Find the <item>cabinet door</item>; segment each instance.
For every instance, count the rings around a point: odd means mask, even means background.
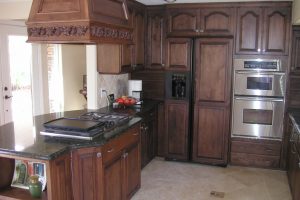
[[[167,60],[167,62],[166,69],[171,70],[179,70],[188,71],[190,70],[191,60],[191,46],[192,40],[187,38],[171,38],[167,40],[166,56]]]
[[[230,101],[231,81],[232,45],[232,41],[229,39],[197,39],[195,49],[196,58],[195,67],[195,82],[194,80],[195,88],[195,103],[203,102],[210,102],[219,103],[223,105],[229,105]]]
[[[166,144],[165,146],[166,141],[165,126],[164,120],[165,118],[165,108],[164,103],[159,103],[158,106],[157,124],[157,155],[163,157],[165,156],[165,150]]]
[[[126,175],[125,174],[126,180],[126,199],[130,199],[139,188],[140,188],[141,184],[141,167],[140,156],[141,158],[140,151],[140,147],[139,143],[136,143],[134,144],[126,150],[125,156],[126,158],[125,163],[126,161],[126,167],[125,171]]]
[[[238,8],[237,21],[237,25],[236,46],[236,53],[239,54],[260,54],[261,50],[261,40],[263,27],[262,20],[262,8],[254,7],[249,7],[245,8]]]
[[[102,164],[101,149],[92,147],[93,148],[84,148],[76,150],[72,152],[72,157],[73,179],[73,186],[74,200],[96,200],[103,199],[102,180]]]
[[[179,101],[167,101],[165,105],[165,120],[167,139],[167,148],[166,157],[169,159],[187,160],[188,158],[188,129],[189,123],[188,125],[189,119],[189,104],[188,102],[177,100]]]
[[[198,19],[199,11],[198,9],[169,9],[168,11],[167,9],[168,21],[168,34],[174,36],[180,36],[195,35],[197,32],[197,28],[198,30],[199,23]]]
[[[291,65],[291,72],[295,72],[300,73],[300,26],[298,26],[293,28],[292,45]]]
[[[281,8],[275,7],[277,8],[266,8],[264,12],[264,22],[263,45],[263,54],[282,55],[288,55],[289,39],[290,39],[289,35],[290,27],[290,19],[291,9],[289,8]]]
[[[149,152],[149,140],[148,142],[149,138],[147,133],[149,132],[146,129],[147,124],[146,123],[144,119],[143,122],[141,124],[141,164],[142,168],[146,166],[149,160],[149,156],[148,158]]]
[[[193,144],[193,148],[192,159],[197,162],[204,163],[213,164],[226,165],[227,163],[228,146],[229,128],[229,122],[230,117],[228,109],[225,107],[213,107],[197,105],[194,109],[194,123]]]
[[[123,152],[115,152],[114,155],[113,159],[111,159],[103,164],[103,174],[104,178],[103,179],[103,186],[104,190],[103,192],[104,196],[104,200],[120,200],[124,199],[124,195],[126,191],[125,185],[124,182],[125,178],[124,169],[125,167],[124,156]]]
[[[138,67],[143,67],[144,65],[145,60],[144,56],[145,52],[144,49],[145,45],[145,17],[143,12],[140,12],[136,11],[134,15],[134,39],[135,45],[134,52],[135,56],[134,64]]]
[[[204,8],[206,9],[201,9],[201,24],[200,33],[203,32],[206,34],[221,35],[233,35],[234,33],[234,13],[235,15],[234,9],[230,8]]]
[[[164,33],[164,20],[163,13],[159,12],[149,13],[148,18],[147,39],[147,68],[152,69],[160,69],[164,68],[165,64],[164,45],[165,38]]]
[[[121,54],[122,52],[122,45],[116,44],[98,44],[97,47],[97,70],[99,73],[110,74],[117,74],[121,72],[122,58]]]
[[[295,200],[299,200],[300,198],[300,155],[298,154],[295,165],[296,165],[295,168],[296,166],[295,173],[295,183],[294,187],[295,189],[293,193],[293,199]]]

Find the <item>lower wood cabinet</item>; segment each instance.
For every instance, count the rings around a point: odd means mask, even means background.
[[[251,167],[255,167],[270,168],[275,169],[279,168],[282,142],[281,141],[261,139],[239,138],[231,138],[231,165],[237,165]]]
[[[289,126],[291,126],[289,135],[290,135],[289,145],[288,147],[287,172],[289,183],[291,189],[292,197],[293,200],[299,200],[300,198],[300,134],[293,128],[293,124],[289,121]]]
[[[148,112],[147,112],[140,115],[143,119],[141,125],[141,164],[142,168],[146,166],[155,156],[157,153],[156,154],[157,144],[157,109],[156,107]]]
[[[194,111],[194,124],[193,141],[193,145],[192,160],[196,162],[211,164],[222,165],[226,165],[227,163],[228,146],[229,122],[229,113],[228,108],[224,107],[195,106]]]
[[[78,149],[72,152],[73,180],[73,185],[74,199],[77,200],[122,200],[130,199],[135,192],[140,188],[141,180],[141,170],[140,139],[140,126],[138,125],[120,136],[112,140],[103,146],[101,147],[94,147]]]
[[[188,156],[189,150],[188,152],[189,145],[188,147],[189,127],[189,104],[187,101],[177,100],[167,100],[165,103],[165,129],[167,137],[166,146],[166,159],[186,161],[189,157]]]

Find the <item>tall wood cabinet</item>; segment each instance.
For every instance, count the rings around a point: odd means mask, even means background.
[[[290,24],[291,12],[291,8],[289,3],[286,4],[276,5],[273,7],[258,7],[260,6],[247,7],[247,6],[238,8],[237,15],[237,24],[236,47],[236,54],[251,54],[274,55],[288,55],[289,45]]]
[[[228,147],[230,120],[230,103],[231,81],[232,55],[232,39],[216,38],[214,39],[197,39],[195,42],[195,67],[194,90],[194,111],[192,160],[198,162],[222,165],[226,165],[228,160]]]
[[[167,159],[178,160],[185,161],[189,159],[189,146],[188,142],[189,132],[189,102],[180,100],[165,100],[165,130],[167,139],[166,144],[166,155],[165,155]]]

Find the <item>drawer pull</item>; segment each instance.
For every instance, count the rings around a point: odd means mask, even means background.
[[[123,156],[123,158],[126,158],[128,155],[128,153],[124,153]]]
[[[274,150],[270,149],[268,149],[268,148],[264,150],[267,152],[272,152]]]
[[[140,134],[138,133],[133,133],[134,136],[138,136]]]
[[[96,154],[97,158],[101,158],[102,156],[101,152],[99,152]]]
[[[109,153],[110,153],[114,151],[114,149],[112,148],[106,151]]]

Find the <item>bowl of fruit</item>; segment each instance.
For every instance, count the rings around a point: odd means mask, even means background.
[[[137,101],[135,98],[126,96],[122,96],[122,97],[116,99],[115,102],[117,102],[119,105],[127,107],[134,105],[138,102]]]

